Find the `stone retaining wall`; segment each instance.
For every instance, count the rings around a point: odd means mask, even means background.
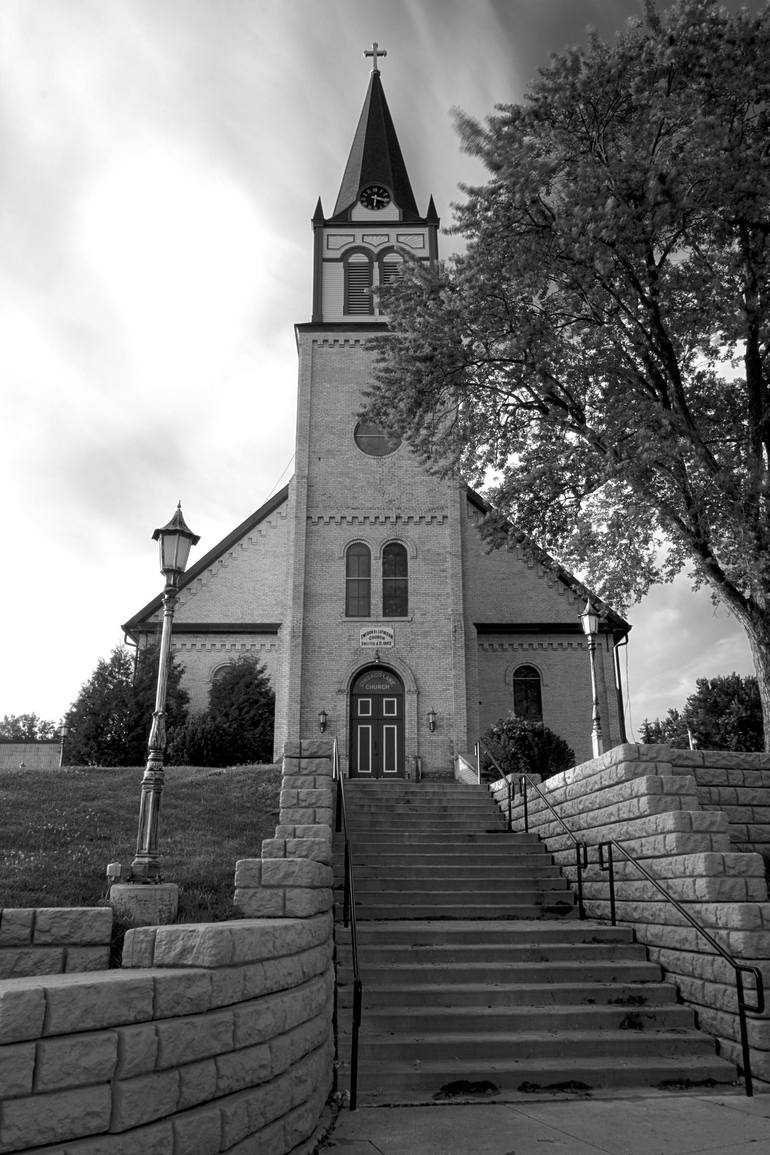
[[[268,841],[263,901],[261,859],[236,868],[250,885],[240,887],[239,905],[271,906],[279,917],[248,918],[220,923],[137,928],[126,933],[122,970],[0,980],[0,1155],[34,1150],[36,1155],[217,1155],[225,1151],[235,1155],[310,1155],[313,1133],[332,1086],[333,1054],[332,1018],[334,985],[332,893],[328,873],[331,861],[331,743],[314,742],[288,747],[283,770],[294,785],[285,787],[276,838]],[[301,806],[293,791],[318,790],[329,805]],[[313,777],[313,787],[299,783]]]
[[[770,912],[763,859],[760,854],[735,850],[727,815],[709,802],[709,810],[701,803],[701,791],[711,787],[687,769],[693,764],[680,760],[683,754],[697,756],[699,773],[721,769],[705,762],[714,754],[674,750],[668,747],[624,745],[545,781],[540,787],[571,830],[591,848],[604,839],[615,839],[640,861],[737,960],[760,966],[770,1001]],[[721,1053],[736,1063],[741,1063],[734,971],[637,871],[617,855],[615,862],[617,920],[633,925],[638,938],[676,984],[683,999],[696,1009],[700,1025],[717,1037]],[[534,791],[529,792],[529,829],[539,835],[572,883],[577,880],[573,844]],[[583,877],[587,917],[609,919],[608,878],[598,867],[598,851],[589,851],[589,866]],[[753,1075],[770,1083],[770,1016],[748,1021]],[[523,801],[517,792],[513,812],[515,829],[524,830]],[[506,787],[492,787],[504,808]],[[742,774],[745,768],[731,767]]]
[[[0,979],[28,976],[101,970],[109,966],[113,913],[110,907],[92,908],[7,908],[0,910]]]

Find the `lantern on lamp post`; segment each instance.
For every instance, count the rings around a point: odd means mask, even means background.
[[[158,839],[158,825],[164,777],[165,721],[165,708],[173,617],[180,580],[185,569],[191,547],[201,539],[185,524],[180,503],[168,524],[154,531],[153,539],[159,541],[160,567],[166,581],[163,597],[163,617],[159,656],[156,699],[148,745],[148,757],[142,781],[136,854],[131,866],[130,877],[132,882],[147,883],[160,882]]]
[[[580,615],[580,620],[587,643],[589,655],[591,678],[592,704],[592,725],[591,730],[592,756],[597,757],[603,753],[603,740],[598,700],[595,665],[595,655],[596,641],[599,625],[599,616],[588,599],[584,610]]]

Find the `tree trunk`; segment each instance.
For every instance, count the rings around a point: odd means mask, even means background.
[[[762,709],[764,732],[764,749],[770,751],[770,618],[758,612],[750,615],[737,615],[746,632],[751,650],[757,679]]]

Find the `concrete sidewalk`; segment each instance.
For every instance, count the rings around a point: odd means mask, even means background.
[[[741,1093],[652,1093],[596,1099],[531,1099],[516,1101],[393,1107],[363,1107],[354,1112],[343,1110],[319,1151],[319,1155],[460,1155],[678,1155],[762,1155],[770,1151],[770,1093],[747,1098]]]

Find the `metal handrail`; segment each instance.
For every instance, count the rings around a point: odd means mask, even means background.
[[[583,871],[588,865],[588,848],[586,843],[576,837],[555,809],[550,801],[542,791],[537,783],[531,781],[527,773],[520,774],[521,791],[523,803],[525,832],[529,832],[528,795],[528,787],[534,788],[541,799],[549,809],[564,831],[574,844],[575,848],[579,916],[581,920],[586,918],[583,890]]]
[[[481,753],[483,748],[485,755],[491,762],[498,774],[498,778],[507,783],[507,831],[512,832],[513,817],[512,811],[515,788],[513,781],[513,776],[507,776],[487,746],[479,736],[476,743],[475,749],[477,764],[477,777],[479,785],[481,785]]]
[[[352,865],[352,851],[348,828],[344,792],[343,778],[341,772],[336,737],[333,744],[333,777],[337,783],[335,831],[344,833],[344,880],[343,903],[343,925],[350,928],[352,969],[353,973],[353,1000],[351,1034],[350,1075],[350,1111],[355,1110],[357,1105],[358,1044],[362,1013],[362,995],[363,987],[359,969],[355,895]]]
[[[738,962],[691,914],[642,864],[639,860],[614,839],[609,839],[598,844],[600,870],[607,871],[610,894],[610,913],[611,925],[616,926],[616,905],[613,851],[617,850],[634,866],[693,927],[734,970],[735,977],[746,1095],[752,1097],[753,1091],[746,1013],[762,1015],[766,1009],[762,971],[756,966]],[[756,1006],[746,1002],[743,983],[743,973],[754,975]],[[607,852],[605,865],[605,847]]]

